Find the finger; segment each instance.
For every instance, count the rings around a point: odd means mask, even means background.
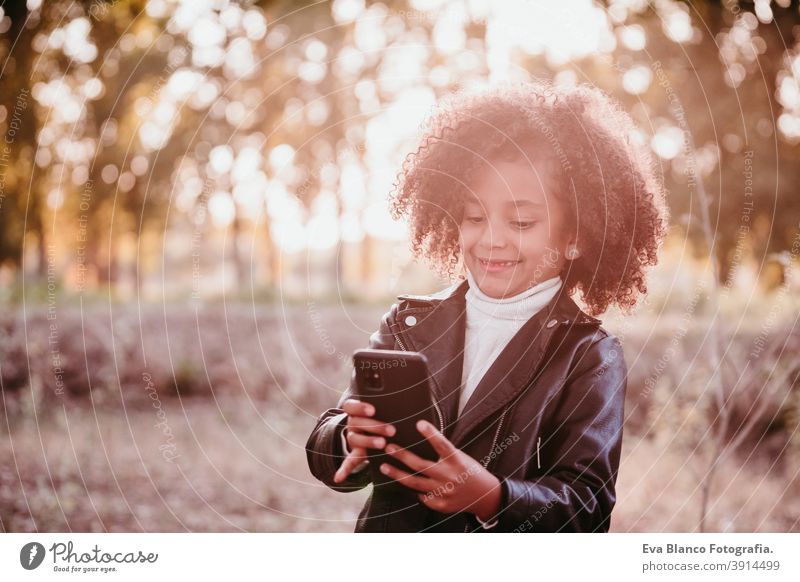
[[[417,491],[424,492],[428,492],[434,489],[438,486],[437,482],[428,478],[410,474],[387,463],[382,463],[379,468],[381,472],[401,484]]]
[[[367,417],[375,415],[375,409],[373,405],[356,399],[348,398],[342,403],[342,408],[349,416],[362,416]]]
[[[365,448],[358,447],[351,450],[350,454],[347,455],[339,468],[334,475],[334,482],[340,482],[347,478],[355,467],[360,464],[363,460],[367,458]]]
[[[351,450],[355,447],[382,449],[386,446],[386,439],[381,436],[373,436],[351,431],[353,430],[348,429],[346,437],[347,442]]]
[[[387,436],[394,436],[396,433],[396,428],[391,424],[375,419],[358,416],[351,416],[348,420],[348,427],[359,431],[372,433]]]
[[[436,511],[444,513],[452,513],[446,510],[447,504],[447,500],[441,497],[428,493],[419,493],[418,498],[425,506]]]
[[[425,474],[429,477],[436,477],[435,472],[436,462],[431,461],[424,459],[407,449],[400,447],[394,443],[390,443],[385,447],[385,452],[389,454],[403,463],[416,472]]]
[[[366,449],[362,447],[355,447],[346,456],[339,469],[343,472],[343,477],[346,477],[357,466],[364,460],[368,458]]]
[[[424,420],[417,421],[417,429],[426,439],[430,443],[441,459],[446,459],[458,451],[458,450],[444,435],[431,424]]]

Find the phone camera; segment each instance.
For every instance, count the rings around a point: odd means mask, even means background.
[[[365,374],[366,378],[365,386],[367,390],[374,391],[381,391],[383,386],[382,383],[382,379],[379,371],[375,370],[367,370]]]

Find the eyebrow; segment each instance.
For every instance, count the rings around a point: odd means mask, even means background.
[[[544,208],[545,204],[525,199],[520,200],[516,200],[507,202],[506,206],[514,206],[518,207],[522,206],[539,207]],[[467,204],[481,205],[480,201],[473,199],[467,199]]]
[[[531,200],[524,199],[522,200],[517,200],[508,202],[508,205],[519,206],[529,206],[544,207],[545,205],[541,203],[531,201]]]

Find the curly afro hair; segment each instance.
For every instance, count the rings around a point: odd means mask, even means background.
[[[561,276],[568,294],[578,289],[590,315],[599,315],[614,303],[627,313],[646,292],[645,269],[658,263],[658,251],[667,230],[669,214],[655,164],[649,151],[633,139],[635,124],[617,102],[598,89],[585,84],[568,88],[557,88],[546,82],[502,82],[476,91],[455,93],[442,100],[427,119],[418,149],[406,157],[390,197],[390,213],[395,220],[408,217],[413,255],[427,259],[439,274],[452,281],[465,275],[459,244],[459,230],[471,178],[490,159],[534,161],[558,170],[550,174],[554,193],[578,236],[579,257],[567,262]]]

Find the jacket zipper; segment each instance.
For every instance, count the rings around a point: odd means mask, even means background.
[[[439,423],[440,431],[443,435],[445,433],[443,418],[441,411],[433,395],[431,395],[431,400],[436,411]],[[403,351],[409,351],[403,343],[401,339],[398,334],[392,331],[392,333],[402,350]]]
[[[510,407],[506,407],[500,417],[497,428],[494,435],[492,443],[490,447],[490,454],[494,450],[503,424],[504,418]],[[491,460],[490,455],[487,455],[486,463],[483,463],[485,469],[487,468],[492,459]]]
[[[503,423],[505,417],[510,407],[507,406],[500,417],[497,428],[494,435],[492,443],[490,447],[489,455],[487,455],[485,462],[481,462],[486,470],[491,461],[491,453],[494,449],[496,445]],[[470,523],[467,519],[463,533],[469,532]]]

